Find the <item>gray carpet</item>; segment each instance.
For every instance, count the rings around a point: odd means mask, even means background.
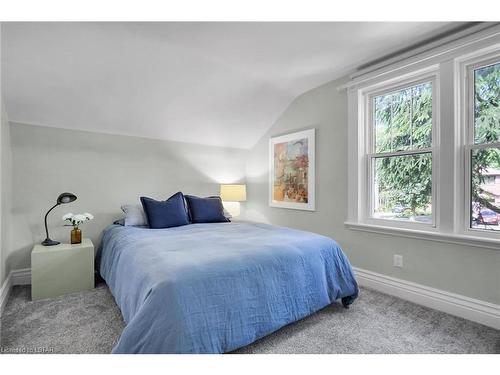
[[[500,331],[407,302],[403,300],[363,288],[358,299],[350,309],[345,309],[339,304],[334,304],[307,318],[286,327],[246,347],[239,349],[234,353],[500,353]],[[25,351],[64,353],[109,353],[119,337],[124,325],[120,312],[106,285],[101,283],[95,290],[65,296],[54,300],[30,301],[30,287],[14,287],[1,320],[2,352]]]

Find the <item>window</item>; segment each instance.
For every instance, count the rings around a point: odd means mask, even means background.
[[[467,151],[469,155],[469,170],[468,177],[470,186],[469,205],[469,227],[475,230],[500,232],[500,102],[500,60],[484,64],[476,64],[470,67],[468,76],[469,80],[469,139]]]
[[[432,224],[433,220],[433,162],[432,136],[433,130],[433,80],[424,80],[388,92],[376,93],[368,96],[371,115],[368,126],[368,133],[372,135],[369,147],[369,163],[371,187],[371,202],[370,213],[372,218]]]
[[[345,224],[349,229],[496,249],[500,249],[500,34],[486,31],[480,36],[476,34],[419,55],[374,69],[355,73],[349,82],[341,87],[348,90],[348,216]]]

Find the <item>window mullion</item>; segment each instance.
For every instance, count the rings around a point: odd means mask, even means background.
[[[414,87],[412,87],[410,91],[410,132],[410,149],[414,148],[413,147],[413,93]]]

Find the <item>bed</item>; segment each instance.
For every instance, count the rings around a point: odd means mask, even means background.
[[[194,224],[165,229],[153,229],[116,225],[109,226],[104,232],[97,259],[100,273],[108,285],[122,313],[126,326],[112,353],[221,353],[233,351],[273,332],[284,326],[307,316],[340,299],[346,308],[357,298],[358,287],[348,260],[336,242],[325,236],[288,228],[248,222],[228,223]]]

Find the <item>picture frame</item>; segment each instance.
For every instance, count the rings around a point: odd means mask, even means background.
[[[270,138],[269,145],[269,205],[273,207],[302,210],[315,211],[315,128]]]

